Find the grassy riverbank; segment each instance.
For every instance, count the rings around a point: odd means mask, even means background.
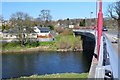
[[[3,53],[4,53],[13,52],[11,53],[16,52],[27,52],[31,51],[29,52],[34,51],[63,51],[61,50],[66,51],[81,50],[82,50],[82,42],[80,38],[81,37],[75,37],[72,35],[68,35],[62,36],[64,35],[58,35],[57,37],[56,35],[55,41],[47,42],[30,42],[26,43],[24,47],[21,47],[19,43],[20,42],[16,42],[6,43],[2,45],[2,49]]]
[[[32,78],[30,79],[38,78],[84,78],[84,80],[86,79],[87,80],[88,76],[88,73],[80,73],[82,74],[76,73],[64,73],[58,74],[60,73],[56,74],[52,74],[40,75],[34,75],[27,77],[22,77],[14,79],[9,79],[12,80],[17,80],[28,79]],[[43,79],[41,79],[43,80],[45,80]],[[48,79],[45,79],[46,80]],[[78,80],[79,79],[77,79],[77,80]]]

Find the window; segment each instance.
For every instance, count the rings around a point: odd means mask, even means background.
[[[12,35],[9,36],[12,37]]]
[[[8,37],[7,33],[5,36]]]
[[[50,31],[41,31],[41,33],[48,33]]]

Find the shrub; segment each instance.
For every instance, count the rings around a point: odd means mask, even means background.
[[[58,48],[61,49],[74,49],[72,50],[77,49],[81,49],[82,47],[81,48],[82,44],[80,38],[81,37],[75,37],[71,35],[67,36],[61,36],[60,40],[56,43]]]
[[[76,37],[74,40],[72,49],[74,50],[81,49],[82,49],[82,42],[80,37]]]
[[[72,35],[73,34],[72,30],[68,29],[66,29],[60,34],[64,36],[68,35]]]
[[[50,30],[54,30],[54,26],[52,25],[47,26],[50,27]]]
[[[39,46],[39,42],[30,42],[30,41],[26,43],[25,46],[30,48],[31,47],[35,47]]]
[[[55,30],[57,32],[60,34],[61,33],[65,30],[64,29],[63,27],[56,27]]]
[[[2,49],[4,50],[8,49],[6,50],[10,49],[14,49],[18,47],[20,47],[19,42],[13,42],[9,43],[3,43],[2,45]]]

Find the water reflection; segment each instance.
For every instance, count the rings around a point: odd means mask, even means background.
[[[29,54],[4,54],[2,58],[3,59],[2,62],[2,69],[3,73],[2,77],[5,78],[17,77],[24,76],[29,76],[35,74],[47,74],[58,73],[75,72],[77,73],[88,72],[90,65],[90,61],[88,61],[86,56],[81,52],[64,52],[66,53],[60,52],[37,52],[39,53]]]

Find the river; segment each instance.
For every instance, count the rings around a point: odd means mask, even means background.
[[[88,60],[87,56],[82,52],[35,52],[37,53],[23,54],[3,54],[2,57],[2,78],[15,78],[23,76],[28,76],[36,74],[39,75],[49,74],[58,73],[68,73],[72,72],[77,73],[81,73],[88,72],[90,67],[90,62],[91,64],[90,60]]]

